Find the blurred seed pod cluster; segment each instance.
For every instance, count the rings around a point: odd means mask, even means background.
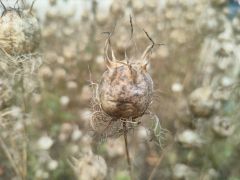
[[[0,105],[0,146],[3,151],[6,158],[9,162],[10,166],[14,173],[14,177],[21,179],[25,179],[27,176],[27,166],[28,136],[27,127],[31,126],[33,119],[32,114],[29,113],[31,106],[28,102],[30,102],[33,93],[35,93],[39,85],[37,80],[36,73],[41,63],[41,57],[38,53],[34,52],[39,45],[41,36],[39,23],[32,11],[33,6],[20,8],[4,6],[6,2],[1,1],[2,10],[0,20],[0,75],[1,79],[0,98],[1,96]]]

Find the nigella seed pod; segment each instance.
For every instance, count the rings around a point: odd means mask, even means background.
[[[109,115],[114,117],[123,118],[127,118],[131,117],[136,118],[143,115],[152,100],[153,84],[152,80],[149,74],[141,69],[132,65],[122,64],[117,64],[111,67],[103,74],[102,79],[100,83],[99,89],[99,95],[102,109]]]
[[[214,109],[214,100],[212,96],[213,92],[211,88],[207,86],[205,87],[201,87],[196,89],[190,94],[189,99],[189,105],[191,110],[194,115],[201,117],[207,117],[211,115]]]
[[[98,88],[98,94],[101,107],[104,112],[110,116],[116,118],[137,118],[141,116],[145,113],[149,106],[152,100],[153,88],[153,82],[151,77],[148,73],[146,69],[148,57],[153,45],[148,46],[140,59],[141,60],[133,59],[130,61],[126,59],[122,61],[118,61],[115,57],[113,50],[112,53],[112,60],[107,56],[108,46],[106,43],[105,54],[106,58],[105,58],[107,65],[108,69],[104,73]]]
[[[23,10],[12,8],[7,9],[3,4],[1,1],[4,11],[1,16],[0,19],[0,48],[10,55],[18,55],[22,54],[31,53],[39,46],[40,38],[41,38],[40,27],[39,23],[36,17],[31,13],[32,7],[28,10]]]

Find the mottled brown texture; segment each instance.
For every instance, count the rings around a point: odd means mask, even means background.
[[[8,54],[13,55],[18,55],[22,54],[31,53],[39,46],[41,35],[40,30],[40,26],[37,20],[30,12],[25,10],[23,11],[18,11],[14,9],[10,9],[12,10],[6,10],[0,18],[0,48],[7,52]]]
[[[100,100],[101,106],[104,112],[113,117],[120,118],[136,118],[141,116],[144,114],[152,100],[153,87],[153,83],[150,75],[139,66],[130,65],[122,64],[115,67],[110,68],[103,74],[98,91]]]

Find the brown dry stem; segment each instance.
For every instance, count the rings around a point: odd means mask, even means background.
[[[131,161],[129,153],[128,143],[127,134],[128,131],[127,130],[126,122],[124,122],[122,123],[123,127],[124,136],[125,148],[127,158],[128,168],[130,176],[131,179],[134,180],[133,172],[132,167]]]

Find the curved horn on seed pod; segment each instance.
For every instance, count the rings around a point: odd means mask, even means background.
[[[109,32],[103,32],[108,34],[108,38],[106,40],[104,50],[104,59],[108,68],[109,69],[117,67],[124,64],[125,65],[127,64],[123,62],[116,59],[114,52],[111,47],[110,39],[111,33]],[[110,59],[108,55],[109,47],[109,45],[111,49],[111,53],[112,59]]]
[[[151,45],[147,46],[147,47],[143,53],[141,57],[141,60],[143,60],[143,63],[142,68],[145,72],[148,64],[149,58],[149,54],[150,56],[151,52],[155,45],[160,45],[158,46],[164,45],[166,45],[162,43],[156,44],[153,40],[144,29],[143,30],[148,38],[152,43]]]
[[[33,1],[28,12],[30,14],[32,14],[33,7],[35,3],[36,0],[33,0]]]
[[[3,3],[2,0],[0,0],[0,2],[5,12],[7,9]]]
[[[19,4],[19,0],[16,0],[15,4],[14,5],[14,9],[18,9],[19,10],[20,9]],[[23,4],[23,1],[22,2]],[[24,9],[24,8],[23,7],[23,9]]]
[[[104,59],[109,70],[112,66],[113,67],[114,64],[113,63],[110,59],[108,55],[108,51],[109,41],[109,37],[108,37],[105,43],[104,52]]]
[[[148,64],[148,59],[152,49],[154,46],[154,44],[150,45],[149,45],[144,52],[141,57],[141,61],[142,59],[143,61],[142,69],[145,70],[146,70],[146,68]]]
[[[115,63],[117,60],[116,58],[113,50],[111,50],[112,55],[112,59]]]

